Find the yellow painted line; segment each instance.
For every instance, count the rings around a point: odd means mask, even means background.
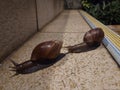
[[[101,27],[103,30],[105,34],[105,35],[113,44],[115,46],[120,50],[120,36],[118,34],[111,30],[106,26],[100,22],[90,15],[84,11],[82,10],[80,10],[80,14],[81,13],[86,17],[97,27]]]

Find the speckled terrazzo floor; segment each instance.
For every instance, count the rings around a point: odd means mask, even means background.
[[[113,59],[109,54],[103,45],[96,49],[91,51],[80,53],[74,53],[68,54],[63,58],[52,66],[49,67],[45,69],[29,74],[23,75],[19,75],[12,78],[9,77],[15,73],[10,71],[9,70],[9,66],[12,66],[10,59],[12,59],[19,63],[28,60],[33,49],[38,43],[48,40],[56,39],[61,40],[63,40],[63,46],[76,44],[82,42],[82,40],[84,33],[90,29],[89,27],[80,15],[76,10],[71,10],[73,11],[65,11],[52,22],[44,28],[43,28],[42,32],[39,32],[34,36],[20,48],[11,54],[6,60],[0,67],[0,90],[120,90],[120,70],[119,68]],[[63,50],[61,50],[61,52],[66,52]]]

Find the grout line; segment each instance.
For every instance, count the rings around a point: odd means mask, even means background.
[[[35,7],[36,17],[36,21],[37,33],[39,31],[38,20],[38,13],[37,4],[37,0],[35,0]]]

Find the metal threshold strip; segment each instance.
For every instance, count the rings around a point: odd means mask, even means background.
[[[80,13],[85,20],[89,25],[91,28],[100,27],[102,28],[105,34],[105,38],[103,39],[103,43],[108,50],[114,58],[118,64],[119,66],[120,64],[120,36],[116,33],[103,24],[99,21],[90,15],[86,12],[82,10],[80,10]]]

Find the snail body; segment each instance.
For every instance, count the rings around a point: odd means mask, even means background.
[[[101,44],[104,37],[104,33],[103,30],[101,28],[95,28],[88,31],[88,32],[85,33],[84,37],[83,37],[83,42],[79,44],[76,45],[73,45],[73,46],[68,46],[66,47],[68,49],[68,52],[71,52],[72,54],[74,52],[76,53],[76,52],[81,52],[82,49],[86,50],[85,49],[90,49],[90,48],[97,47]],[[86,48],[84,49],[84,48]]]
[[[28,73],[26,71],[30,68],[37,65],[39,64],[37,63],[41,64],[45,64],[49,62],[49,63],[54,61],[56,57],[60,54],[60,51],[62,47],[63,42],[61,41],[55,40],[51,40],[53,41],[49,41],[43,42],[38,45],[33,49],[30,60],[24,62],[20,64],[15,63],[17,62],[12,61],[13,65],[14,63],[13,71],[16,71],[17,74],[21,74]]]

